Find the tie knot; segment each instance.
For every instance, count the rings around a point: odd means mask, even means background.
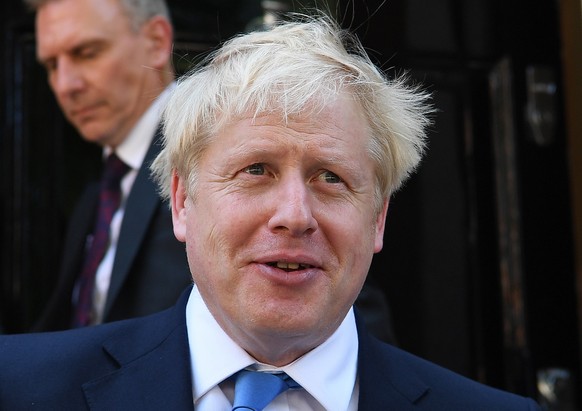
[[[278,374],[245,370],[236,373],[235,394],[235,398],[232,410],[244,410],[261,411],[280,394],[290,388],[299,388],[298,384],[286,374],[282,373]]]
[[[111,189],[119,186],[120,182],[123,177],[128,171],[130,167],[126,164],[114,153],[113,153],[108,156],[105,164],[102,179],[102,183],[104,188]]]

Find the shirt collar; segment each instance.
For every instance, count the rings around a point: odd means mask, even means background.
[[[194,403],[212,388],[236,372],[254,363],[254,359],[244,350],[237,345],[222,329],[212,316],[201,297],[196,285],[194,285],[186,307],[186,317],[192,372]]]
[[[119,158],[133,169],[139,169],[141,166],[153,139],[161,119],[162,111],[171,93],[175,86],[174,82],[167,86],[162,92],[152,103],[120,145],[114,150]],[[113,151],[111,147],[106,146],[104,149],[104,157],[106,158]]]
[[[224,380],[241,369],[251,366],[260,370],[285,372],[298,383],[326,409],[334,410],[348,408],[357,377],[357,363],[358,341],[353,309],[350,310],[336,331],[322,344],[290,364],[280,368],[258,363],[254,358],[241,348],[225,333],[212,316],[202,299],[195,284],[186,307],[186,314],[192,373],[194,402]]]

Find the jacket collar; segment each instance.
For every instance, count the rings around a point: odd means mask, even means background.
[[[358,410],[378,410],[383,409],[412,410],[420,399],[428,394],[429,388],[411,368],[405,364],[403,352],[392,346],[381,342],[370,335],[365,328],[362,319],[356,314],[356,323],[358,331],[359,344],[358,353],[358,366],[360,393]]]
[[[161,149],[161,125],[157,130],[139,171],[127,200],[125,216],[123,220],[111,277],[111,282],[103,314],[106,319],[111,310],[113,303],[117,298],[126,279],[142,244],[147,234],[151,221],[154,217],[156,210],[162,202],[150,172],[150,165],[159,153]]]

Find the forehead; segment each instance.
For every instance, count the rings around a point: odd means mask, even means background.
[[[354,151],[367,155],[367,150],[369,146],[369,128],[360,106],[350,96],[340,95],[334,102],[320,110],[307,110],[302,113],[286,116],[280,113],[263,114],[256,117],[247,117],[231,121],[217,134],[210,144],[216,148],[215,153],[226,148],[234,150],[238,147],[242,153],[250,148],[256,152],[265,151],[300,152],[298,151],[311,152],[332,156],[343,151],[345,156],[355,155]]]
[[[130,22],[119,0],[54,0],[48,2],[39,9],[36,16],[36,30],[39,58],[43,58],[50,54],[69,50],[85,42],[97,40],[113,40],[122,32],[131,30]]]

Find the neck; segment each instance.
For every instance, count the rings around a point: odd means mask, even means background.
[[[252,334],[242,331],[223,328],[228,335],[242,348],[250,355],[258,361],[265,364],[280,367],[290,364],[309,352],[323,343],[331,336],[341,323],[341,321],[326,328],[319,328],[316,333],[293,334],[287,331],[277,332],[270,330],[263,332],[255,332]]]

